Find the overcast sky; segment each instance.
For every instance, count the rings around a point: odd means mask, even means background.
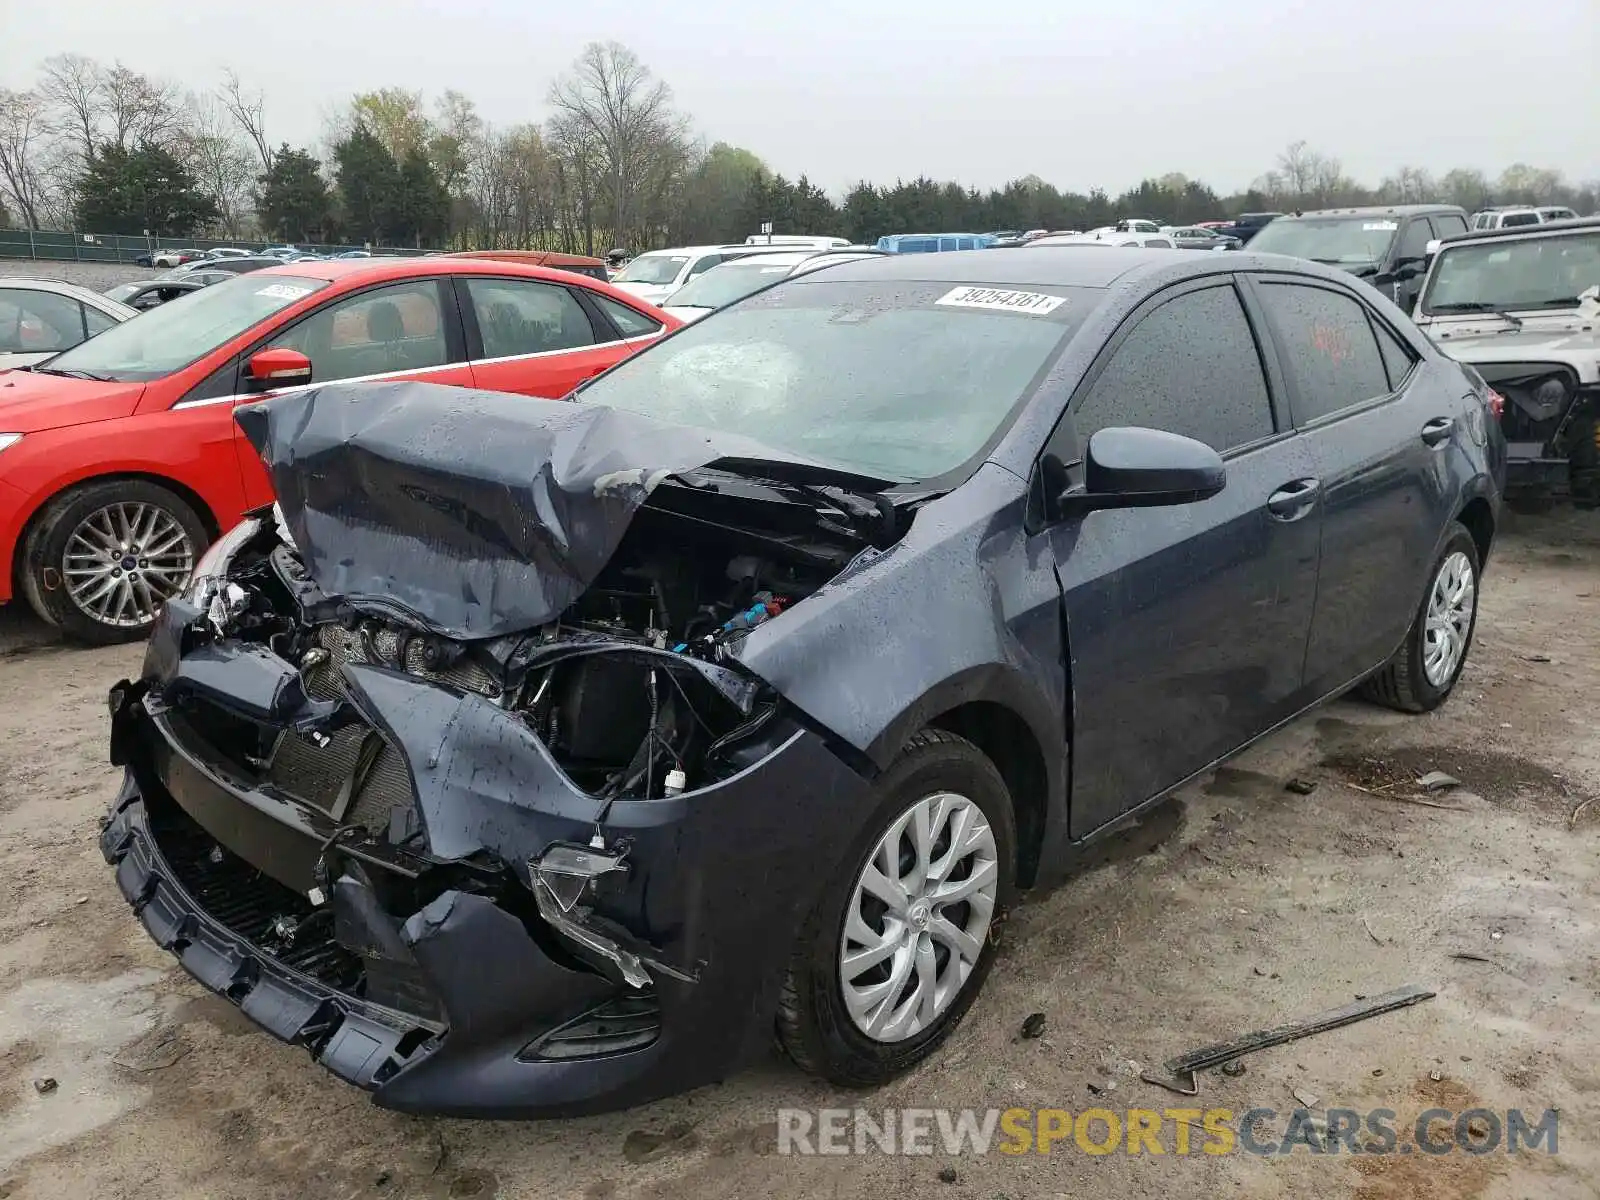
[[[753,149],[774,169],[839,192],[860,177],[883,183],[920,174],[987,187],[1032,172],[1063,188],[1121,190],[1145,176],[1177,170],[1230,192],[1264,172],[1287,143],[1301,138],[1368,183],[1406,163],[1437,171],[1464,164],[1495,172],[1514,161],[1559,168],[1574,180],[1600,177],[1600,0],[1231,0],[1101,0],[967,0],[817,0],[794,5],[730,0],[576,0],[572,4],[499,0],[0,0],[0,87],[27,87],[43,57],[71,50],[200,87],[213,86],[226,65],[266,92],[270,139],[298,144],[318,140],[325,113],[353,92],[387,86],[466,92],[494,124],[544,118],[547,86],[589,40],[619,39],[669,83],[700,134]]]

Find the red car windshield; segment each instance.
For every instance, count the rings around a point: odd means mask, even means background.
[[[142,382],[164,377],[185,367],[311,293],[329,286],[327,281],[299,276],[247,274],[200,290],[185,298],[184,304],[161,305],[39,365],[47,373],[67,373],[111,381]]]

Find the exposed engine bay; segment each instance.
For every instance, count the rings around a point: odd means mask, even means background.
[[[216,634],[262,645],[301,670],[312,698],[335,702],[341,695],[340,668],[349,663],[383,667],[484,697],[524,721],[575,784],[601,800],[660,798],[707,785],[739,771],[767,751],[761,735],[778,710],[777,697],[726,668],[743,635],[808,596],[872,547],[838,514],[761,487],[762,500],[751,499],[749,483],[732,483],[745,496],[716,495],[717,485],[700,476],[693,485],[669,481],[639,510],[613,557],[587,591],[555,620],[523,633],[478,640],[451,639],[324,596],[311,580],[299,555],[265,520],[208,598]],[[736,528],[698,514],[732,506],[746,520]],[[329,735],[311,731],[308,735],[322,747]]]

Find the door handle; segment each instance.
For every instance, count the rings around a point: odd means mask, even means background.
[[[1442,417],[1431,420],[1424,424],[1421,431],[1421,437],[1424,444],[1431,448],[1438,448],[1444,445],[1451,437],[1455,428],[1455,419],[1450,417]]]
[[[1303,478],[1286,484],[1268,497],[1267,506],[1270,515],[1278,520],[1289,521],[1298,519],[1306,514],[1314,504],[1320,489],[1320,481],[1314,478]]]

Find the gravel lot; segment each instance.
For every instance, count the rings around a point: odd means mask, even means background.
[[[1206,1195],[1417,1200],[1593,1197],[1600,1177],[1595,855],[1600,809],[1600,739],[1594,719],[1600,663],[1600,519],[1567,512],[1507,531],[1490,566],[1477,645],[1454,700],[1439,714],[1414,719],[1347,702],[1297,723],[1172,800],[1105,849],[1070,883],[1018,910],[990,986],[944,1052],[913,1075],[871,1096],[839,1096],[773,1058],[725,1084],[629,1113],[564,1123],[521,1125],[426,1120],[385,1113],[203,991],[152,945],[125,906],[95,846],[97,822],[117,778],[105,761],[105,686],[138,668],[140,648],[64,648],[14,610],[0,618],[0,1015],[0,1196],[8,1200],[320,1197],[682,1197],[947,1196],[955,1198]],[[1559,1154],[1341,1155],[1089,1156],[1065,1142],[1048,1156],[791,1158],[776,1155],[775,1110],[781,1105],[1171,1107],[1185,1102],[1138,1081],[1136,1065],[1412,982],[1437,988],[1438,998],[1372,1021],[1250,1056],[1244,1075],[1204,1074],[1195,1107],[1292,1109],[1295,1091],[1314,1107],[1391,1108],[1403,1125],[1425,1107],[1560,1110]],[[1437,767],[1459,778],[1463,789],[1402,803],[1416,774]],[[1043,1038],[1020,1040],[1018,1027],[1035,1011],[1048,1021]],[[1317,784],[1308,796],[1284,789],[1295,776]]]
[[[164,272],[129,264],[103,263],[82,263],[66,261],[39,261],[0,259],[0,276],[11,278],[40,278],[57,280],[84,286],[96,291],[104,291],[119,284],[153,277]]]

